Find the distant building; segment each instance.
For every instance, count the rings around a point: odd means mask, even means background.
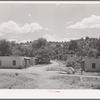
[[[33,63],[32,60],[33,62],[32,58],[28,57],[16,56],[0,56],[0,68],[24,68],[30,66],[32,64],[33,66]]]
[[[100,58],[86,57],[84,57],[82,62],[81,65],[81,66],[84,71],[91,72],[99,72],[100,70]],[[83,67],[84,67],[84,68],[83,69]]]

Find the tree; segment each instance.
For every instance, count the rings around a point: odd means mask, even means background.
[[[76,41],[75,40],[71,40],[69,46],[69,50],[74,50],[75,52],[78,48],[78,45]]]
[[[90,37],[86,36],[85,40],[89,40],[89,38]]]
[[[47,40],[44,38],[40,38],[38,39],[34,41],[33,40],[32,48],[36,50],[40,48],[45,46],[47,44]]]
[[[1,39],[0,42],[0,55],[3,56],[7,56],[12,54],[11,46],[10,42],[4,39]]]
[[[35,56],[35,52],[44,47],[47,45],[47,40],[43,38],[39,38],[39,39],[33,41],[33,42],[31,46],[31,55],[34,56]]]
[[[37,51],[36,52],[36,59],[37,57],[36,62],[38,64],[49,64],[50,62],[50,54],[49,49],[45,48],[42,48]]]
[[[88,52],[88,56],[91,57],[96,57],[98,52],[98,51],[94,49],[90,49]]]

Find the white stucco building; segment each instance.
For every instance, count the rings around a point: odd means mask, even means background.
[[[83,64],[84,68],[83,67],[84,71],[86,71],[90,72],[88,71],[93,72],[99,72],[100,70],[100,58],[86,57],[84,59],[83,57],[84,64],[83,62],[84,66]]]
[[[24,68],[30,66],[30,57],[26,57],[16,56],[0,56],[0,68]]]

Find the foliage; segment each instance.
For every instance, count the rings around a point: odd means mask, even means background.
[[[80,68],[80,64],[74,60],[69,60],[67,61],[65,66],[67,67],[71,67],[75,69],[76,69]]]
[[[100,39],[96,38],[92,38],[86,37],[85,39],[81,38],[82,39],[72,40],[68,42],[49,42],[44,38],[40,38],[36,40],[24,43],[17,43],[13,41],[13,42],[8,41],[4,39],[0,39],[0,56],[7,56],[11,55],[18,56],[22,56],[37,57],[42,59],[46,59],[46,58],[55,60],[54,59],[66,61],[67,59],[67,55],[70,54],[74,54],[80,57],[80,56],[83,57],[83,56],[96,57],[100,56]]]
[[[11,47],[10,42],[4,39],[1,39],[0,42],[0,56],[6,56],[11,55]]]
[[[35,50],[36,50],[45,46],[47,42],[47,40],[43,38],[40,38],[36,40],[32,43],[32,49]]]
[[[36,61],[36,64],[49,64],[50,62],[50,57],[49,50],[45,48],[43,48],[39,49],[36,53],[36,59],[37,57]]]
[[[70,50],[76,51],[78,49],[78,45],[76,41],[75,40],[71,40],[70,42],[69,49]]]

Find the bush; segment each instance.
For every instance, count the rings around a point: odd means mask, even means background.
[[[46,58],[45,58],[38,56],[36,60],[36,64],[50,64],[50,59]]]
[[[70,60],[66,62],[65,66],[67,67],[71,67],[75,69],[79,69],[80,68],[80,64],[75,61],[72,61]]]

